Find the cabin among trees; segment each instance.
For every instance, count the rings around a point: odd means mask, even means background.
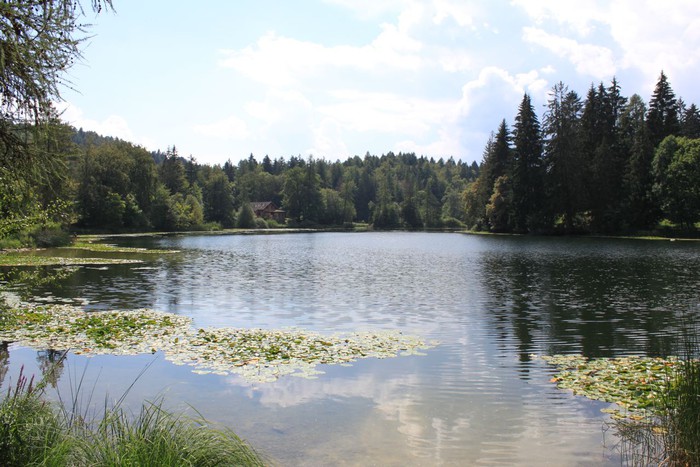
[[[264,201],[262,202],[251,202],[250,204],[255,216],[267,220],[271,219],[281,224],[285,222],[286,215],[286,211],[279,208],[274,202],[270,201]]]

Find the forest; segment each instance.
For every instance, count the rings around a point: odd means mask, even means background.
[[[0,246],[47,245],[69,241],[69,230],[104,232],[213,230],[225,228],[350,227],[355,223],[365,223],[376,229],[469,229],[482,231],[549,234],[594,233],[616,234],[645,232],[665,227],[693,233],[700,216],[700,109],[676,97],[663,71],[647,106],[640,96],[623,97],[619,83],[591,85],[584,99],[561,82],[552,87],[541,120],[532,105],[530,96],[525,93],[511,127],[504,119],[486,142],[481,164],[452,159],[435,159],[410,153],[355,156],[343,161],[301,156],[256,159],[253,154],[239,162],[213,166],[198,163],[195,156],[182,157],[175,146],[154,153],[129,142],[70,127],[55,115],[43,122],[17,124],[3,120],[0,201]],[[254,217],[249,202],[271,201],[286,211],[286,224]]]

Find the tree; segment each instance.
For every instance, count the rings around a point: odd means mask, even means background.
[[[521,232],[534,231],[543,228],[543,223],[540,219],[544,201],[544,194],[542,189],[543,177],[543,147],[539,122],[531,102],[530,96],[525,94],[519,108],[515,121],[513,140],[514,144],[512,179],[513,218],[514,230]]]
[[[652,197],[652,184],[651,165],[654,154],[654,149],[652,145],[646,120],[647,109],[645,103],[639,95],[635,94],[630,97],[629,101],[621,115],[620,131],[622,143],[626,149],[628,156],[623,177],[623,210],[626,223],[633,228],[646,228],[651,226],[657,219],[660,214]]]
[[[159,169],[160,179],[172,194],[180,193],[185,194],[190,185],[186,177],[186,172],[185,167],[177,152],[177,150],[174,145],[171,149],[169,148]]]
[[[215,169],[209,176],[205,182],[203,193],[203,197],[205,209],[205,217],[207,221],[219,222],[225,228],[229,228],[234,226],[234,201],[230,183],[224,171],[220,169]]]
[[[653,171],[655,180],[653,188],[664,214],[669,220],[681,224],[687,228],[691,228],[700,218],[700,140],[669,136],[663,140],[657,149],[653,162]]]
[[[591,86],[584,105],[581,117],[581,154],[585,168],[585,207],[590,213],[591,228],[596,231],[614,231],[619,229],[622,206],[622,182],[626,159],[626,155],[619,141],[618,128],[619,117],[626,102],[625,98],[621,96],[618,82],[614,78],[611,85],[608,89],[601,82],[597,88]]]
[[[693,139],[700,138],[700,111],[694,103],[683,112],[680,128],[680,135]]]
[[[4,182],[0,189],[0,210],[4,211],[4,222],[17,217],[34,215],[23,210],[13,211],[6,198],[16,189],[26,190],[32,179],[59,179],[62,162],[53,151],[38,151],[32,143],[58,119],[52,103],[60,100],[59,85],[66,84],[65,73],[80,56],[79,46],[83,39],[84,29],[79,21],[84,11],[79,2],[72,0],[29,0],[25,1],[2,2],[0,9],[0,176]],[[111,6],[111,0],[93,0],[92,5],[97,12],[105,5]],[[45,206],[35,206],[33,211],[46,210]]]
[[[320,182],[318,174],[315,171],[312,163],[308,163],[305,167],[297,166],[287,171],[283,187],[283,203],[289,215],[297,222],[303,221],[312,223],[318,221],[319,209],[321,202]]]
[[[486,208],[486,214],[492,231],[497,232],[506,232],[512,230],[512,213],[511,209],[512,205],[512,191],[509,178],[506,174],[496,179],[493,193]]]
[[[664,72],[662,71],[658,80],[653,94],[649,104],[649,108],[647,116],[647,123],[652,144],[655,148],[666,137],[672,135],[678,135],[680,128],[677,102],[673,91]]]
[[[256,227],[255,216],[254,212],[249,202],[244,202],[239,210],[237,218],[237,222],[236,226],[239,228],[243,228],[247,229]]]
[[[550,204],[550,214],[554,219],[561,217],[566,232],[573,232],[577,225],[576,218],[584,206],[583,197],[583,181],[581,175],[583,171],[583,164],[581,159],[580,128],[580,115],[582,107],[578,94],[570,90],[561,82],[553,87],[547,106],[543,126],[547,193]]]

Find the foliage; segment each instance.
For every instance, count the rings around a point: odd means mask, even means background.
[[[189,318],[178,315],[147,310],[87,312],[79,308],[66,305],[42,307],[26,303],[3,310],[0,331],[0,340],[14,341],[29,346],[59,350],[73,349],[76,354],[108,354],[131,355],[161,351],[175,364],[189,364],[199,373],[238,374],[249,380],[261,382],[272,381],[289,374],[305,377],[312,377],[320,372],[314,368],[319,364],[339,364],[370,357],[384,358],[393,357],[400,353],[407,354],[430,346],[417,337],[394,332],[359,332],[346,335],[324,335],[299,329],[286,330],[239,329],[235,328],[193,329]]]
[[[69,438],[60,419],[49,404],[40,398],[42,391],[33,386],[33,379],[28,379],[21,370],[15,388],[9,388],[4,398],[0,404],[0,465],[9,467],[31,465],[69,465],[68,458]]]
[[[662,141],[657,150],[653,160],[653,170],[654,180],[653,191],[656,196],[663,213],[672,221],[681,224],[690,229],[700,217],[700,140],[694,140],[669,136]]]
[[[264,465],[263,458],[229,429],[212,427],[205,419],[194,419],[176,415],[165,410],[161,403],[144,403],[138,416],[132,419],[121,407],[106,408],[100,421],[88,421],[62,405],[56,409],[43,398],[44,380],[36,388],[21,372],[14,390],[10,389],[0,404],[0,464],[8,467],[32,465],[75,466],[102,465],[106,466],[137,465],[162,466],[191,465],[211,466],[226,465]]]
[[[254,212],[250,204],[246,202],[247,203],[243,203],[238,213],[236,227],[241,228],[247,229],[256,227],[256,220]]]

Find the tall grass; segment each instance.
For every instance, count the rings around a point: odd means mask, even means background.
[[[697,358],[699,348],[697,338],[697,333],[686,339],[685,353],[680,370],[669,386],[663,397],[662,418],[665,426],[664,435],[664,445],[669,465],[688,466],[700,466],[700,362]]]
[[[614,424],[621,441],[623,462],[627,465],[644,466],[648,465],[665,466],[700,466],[700,362],[698,358],[700,351],[700,345],[696,327],[693,332],[684,336],[681,363],[677,370],[669,373],[665,391],[661,393],[652,415],[647,419],[639,422],[619,421]]]
[[[132,417],[120,406],[121,400],[112,408],[105,408],[101,418],[86,422],[84,415],[75,413],[75,404],[69,410],[64,403],[57,407],[51,405],[43,396],[44,382],[36,386],[21,371],[16,385],[8,390],[0,405],[0,465],[10,467],[35,465],[54,466],[263,466],[264,459],[229,429],[211,427],[205,420],[176,415],[163,409],[162,403],[144,403],[138,415]]]

